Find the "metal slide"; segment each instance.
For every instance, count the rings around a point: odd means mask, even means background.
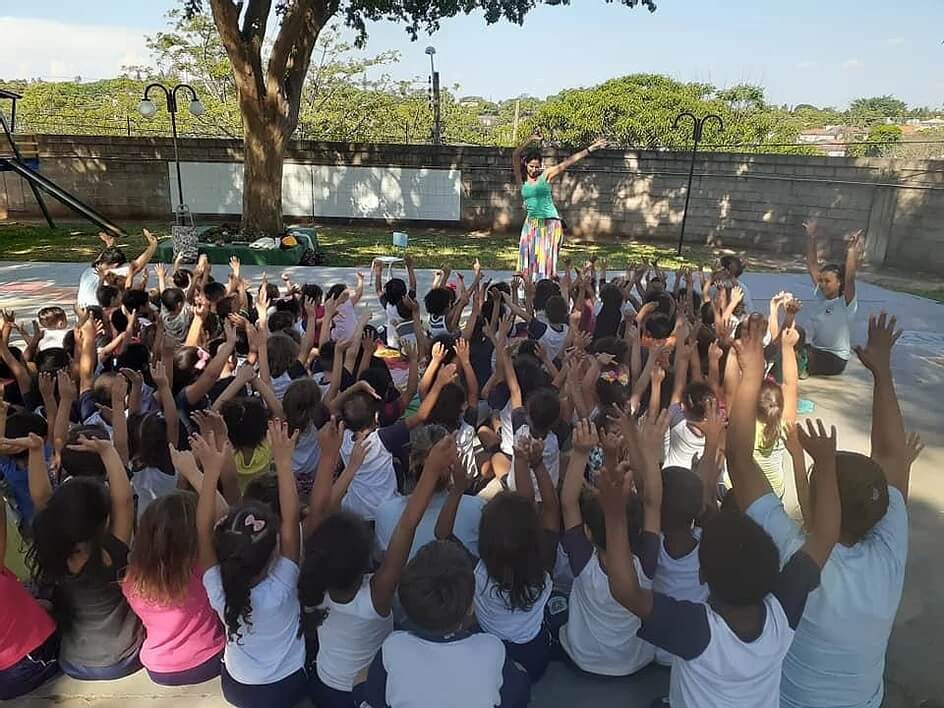
[[[7,158],[0,158],[0,166],[7,166],[32,185],[40,188],[87,220],[95,224],[100,228],[118,236],[126,236],[125,232],[119,227],[52,181],[38,172],[32,169],[19,160]]]

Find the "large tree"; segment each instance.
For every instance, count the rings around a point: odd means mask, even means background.
[[[405,22],[407,31],[414,40],[422,28],[432,33],[442,19],[481,9],[488,24],[504,19],[521,25],[528,11],[537,4],[536,0],[284,0],[278,3],[271,0],[187,0],[190,13],[202,11],[204,1],[209,4],[216,27],[231,64],[243,123],[244,167],[242,229],[248,232],[277,232],[281,230],[281,190],[284,150],[297,125],[303,90],[315,44],[323,28],[337,16],[358,34],[359,45],[365,41],[367,21],[389,20]],[[274,14],[278,18],[279,26],[264,60],[267,27]],[[654,0],[617,0],[623,6],[634,7],[641,4],[655,11]],[[566,0],[543,0],[550,5],[566,4]]]

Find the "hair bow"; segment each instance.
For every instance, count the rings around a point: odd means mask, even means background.
[[[254,533],[258,533],[264,530],[266,526],[266,519],[258,519],[251,513],[245,517],[244,526],[251,527]]]

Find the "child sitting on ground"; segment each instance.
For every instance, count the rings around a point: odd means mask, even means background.
[[[623,676],[635,673],[653,661],[656,648],[635,635],[641,624],[640,618],[619,604],[610,591],[608,577],[618,546],[604,528],[599,497],[582,492],[589,451],[599,443],[597,431],[589,421],[578,421],[574,434],[574,441],[561,495],[561,504],[565,529],[561,542],[569,560],[574,579],[566,615],[558,616],[557,623],[564,622],[559,628],[559,642],[566,656],[583,671],[606,676]],[[652,561],[647,571],[640,558],[633,556],[633,563],[645,587],[651,586]],[[621,496],[621,515],[626,516],[628,509]],[[604,456],[611,457],[616,452],[612,444]],[[648,558],[654,558],[655,549],[651,547]],[[652,546],[657,537],[651,537],[648,545]],[[623,536],[629,534],[624,521]],[[604,469],[610,461],[604,460]]]
[[[741,511],[722,511],[706,525],[699,548],[700,572],[710,590],[707,603],[682,602],[640,586],[638,573],[631,563],[624,508],[626,468],[604,469],[600,498],[605,510],[607,532],[612,552],[608,579],[615,599],[643,620],[639,636],[677,656],[672,668],[669,701],[673,708],[722,705],[734,708],[774,708],[780,704],[779,689],[782,663],[792,641],[809,593],[818,586],[820,571],[838,538],[840,519],[839,494],[836,478],[836,432],[828,436],[821,422],[817,431],[811,422],[807,432],[801,433],[804,446],[815,459],[814,482],[818,490],[816,514],[808,541],[781,569],[776,546],[764,530]],[[765,322],[753,316],[736,350],[743,374],[733,405],[726,453],[738,507],[745,509],[770,490],[765,477],[755,472],[752,455],[757,403],[764,370],[763,341]],[[646,484],[659,472],[657,455],[645,454]]]
[[[366,674],[362,673],[354,690],[355,704],[367,708],[406,708],[410,706],[449,706],[453,708],[481,708],[485,706],[504,708],[524,708],[530,703],[530,683],[526,674],[508,655],[504,644],[494,635],[468,632],[466,624],[473,611],[475,580],[472,564],[466,552],[451,541],[436,541],[424,546],[404,569],[397,594],[410,623],[410,630],[395,630],[383,643]]]
[[[280,520],[267,508],[256,501],[233,507],[217,522],[216,490],[226,458],[234,453],[226,440],[217,440],[214,434],[193,437],[191,445],[204,473],[196,515],[199,562],[210,604],[224,622],[226,637],[221,681],[223,697],[235,706],[292,706],[306,694],[305,645],[301,635],[298,593],[300,535],[299,506],[292,464],[295,436],[290,437],[283,422],[273,421],[269,425],[269,442],[274,454],[279,493]]]
[[[438,480],[445,474],[455,458],[455,440],[448,436],[440,440],[427,458],[422,475],[400,518],[379,568],[371,574],[373,535],[366,520],[346,512],[332,513],[331,492],[334,470],[327,466],[320,468],[306,523],[305,557],[299,584],[299,593],[304,611],[306,632],[317,635],[316,665],[311,683],[311,699],[319,708],[350,708],[354,703],[351,692],[357,675],[367,668],[383,642],[393,630],[393,599],[418,526],[431,499]],[[324,452],[335,462],[338,458],[340,439],[336,433],[331,438],[333,448]]]

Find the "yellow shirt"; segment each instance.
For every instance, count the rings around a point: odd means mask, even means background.
[[[755,435],[754,460],[758,467],[763,471],[769,482],[773,491],[779,498],[783,497],[785,492],[783,471],[783,463],[785,448],[782,437],[778,436],[772,447],[764,444],[764,425],[757,421]]]
[[[242,452],[236,452],[235,457],[235,462],[238,475],[238,482],[241,493],[244,493],[247,486],[255,477],[269,471],[272,459],[270,441],[265,440],[253,450],[252,456],[247,462]]]

